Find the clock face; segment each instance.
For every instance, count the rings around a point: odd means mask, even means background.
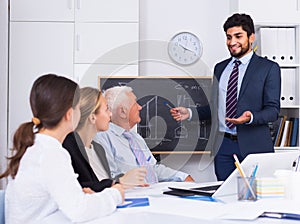
[[[175,62],[181,65],[189,65],[194,63],[201,57],[202,53],[202,45],[199,39],[194,34],[187,32],[183,32],[176,34],[170,41],[168,45],[168,52],[171,59]]]

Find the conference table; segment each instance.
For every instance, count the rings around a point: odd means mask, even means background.
[[[182,224],[193,223],[222,223],[279,223],[296,223],[297,220],[266,218],[257,218],[262,211],[272,211],[291,212],[300,214],[300,202],[283,199],[261,199],[254,202],[241,202],[237,200],[237,195],[231,195],[218,198],[212,201],[199,197],[180,197],[162,194],[169,189],[167,187],[192,187],[205,186],[205,184],[182,182],[164,182],[145,187],[140,187],[132,189],[126,191],[125,198],[149,198],[149,206],[122,208],[117,209],[117,211],[110,215],[87,223],[92,224],[106,223],[131,224],[165,223],[166,224],[170,223],[174,224],[178,223]]]
[[[298,223],[300,220],[279,219],[271,218],[256,218],[265,211],[272,212],[288,212],[300,214],[300,201],[288,200],[283,198],[273,199],[260,199],[254,202],[252,201],[243,202],[237,200],[237,195],[230,195],[221,197],[211,200],[206,197],[195,196],[195,198],[191,197],[181,197],[163,194],[163,192],[169,190],[168,187],[187,187],[185,188],[204,186],[212,183],[208,183],[174,182],[161,182],[163,183],[154,184],[147,187],[137,187],[133,189],[126,190],[125,194],[125,198],[148,198],[149,202],[149,206],[145,206],[122,208],[118,208],[115,212],[110,215],[86,222],[86,224],[151,224],[156,223],[171,224],[186,224],[195,223],[199,224],[203,223],[208,224],[225,224],[234,223],[245,224],[249,223],[256,224],[283,223]],[[66,221],[54,218],[45,223],[71,223]]]

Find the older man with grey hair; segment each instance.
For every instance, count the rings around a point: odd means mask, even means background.
[[[162,181],[194,181],[190,175],[183,172],[172,169],[161,164],[158,164],[142,137],[132,129],[137,124],[141,121],[139,111],[143,108],[137,103],[135,94],[133,92],[131,87],[123,86],[117,86],[106,90],[104,94],[108,104],[108,106],[112,113],[110,126],[108,131],[102,132],[98,132],[94,140],[102,145],[106,153],[110,168],[112,177],[116,176],[121,173],[124,173],[133,168],[141,166],[145,166],[147,170],[146,183],[154,183]]]

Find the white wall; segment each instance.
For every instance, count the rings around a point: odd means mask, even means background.
[[[7,154],[7,97],[8,75],[8,9],[8,5],[7,1],[0,1],[0,31],[1,29],[0,36],[0,50],[1,54],[0,59],[0,87],[1,91],[0,98],[0,171],[1,173],[5,170],[6,161],[5,157]],[[0,189],[2,188],[4,180],[0,180]]]
[[[227,49],[225,43],[225,37],[222,26],[229,13],[229,0],[190,0],[186,1],[178,0],[166,0],[162,1],[156,0],[140,0],[140,40],[143,41],[147,40],[147,43],[140,46],[140,56],[141,60],[146,59],[153,59],[150,61],[140,62],[140,75],[176,75],[176,73],[185,74],[167,63],[172,63],[168,56],[167,49],[167,42],[177,33],[183,31],[188,31],[193,33],[199,38],[203,45],[203,54],[201,59],[195,65],[182,67],[195,75],[205,75],[202,71],[206,72],[201,63],[205,64],[210,71],[212,71],[214,64],[224,58],[228,57]],[[151,44],[150,40],[162,41],[158,47],[156,43]]]
[[[190,0],[186,1],[178,0],[140,0],[140,40],[142,41],[140,47],[140,52],[139,75],[187,75],[187,73],[193,75],[212,75],[212,71],[215,64],[219,61],[229,57],[228,51],[225,42],[225,35],[223,29],[223,24],[229,15],[229,0]],[[168,41],[177,33],[183,31],[188,31],[197,35],[203,45],[203,54],[201,59],[195,65],[180,67],[174,65],[168,56],[167,49]],[[162,163],[171,167],[179,169],[191,174],[196,181],[214,181],[215,177],[212,159],[209,155],[162,155],[161,158]]]

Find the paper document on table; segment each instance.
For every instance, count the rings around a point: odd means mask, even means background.
[[[214,219],[224,214],[223,205],[225,204],[221,203],[213,203],[205,201],[191,200],[187,200],[177,197],[171,197],[167,196],[158,198],[150,197],[150,202],[151,206],[149,207],[147,211],[153,213],[165,214],[172,215],[177,215],[189,217],[194,218],[199,218],[207,220]]]
[[[246,220],[253,220],[257,218],[265,212],[269,212],[286,213],[300,214],[300,202],[284,199],[261,199],[255,202],[239,202],[231,203],[224,205],[223,210],[224,208],[224,214],[219,218],[223,219]]]

